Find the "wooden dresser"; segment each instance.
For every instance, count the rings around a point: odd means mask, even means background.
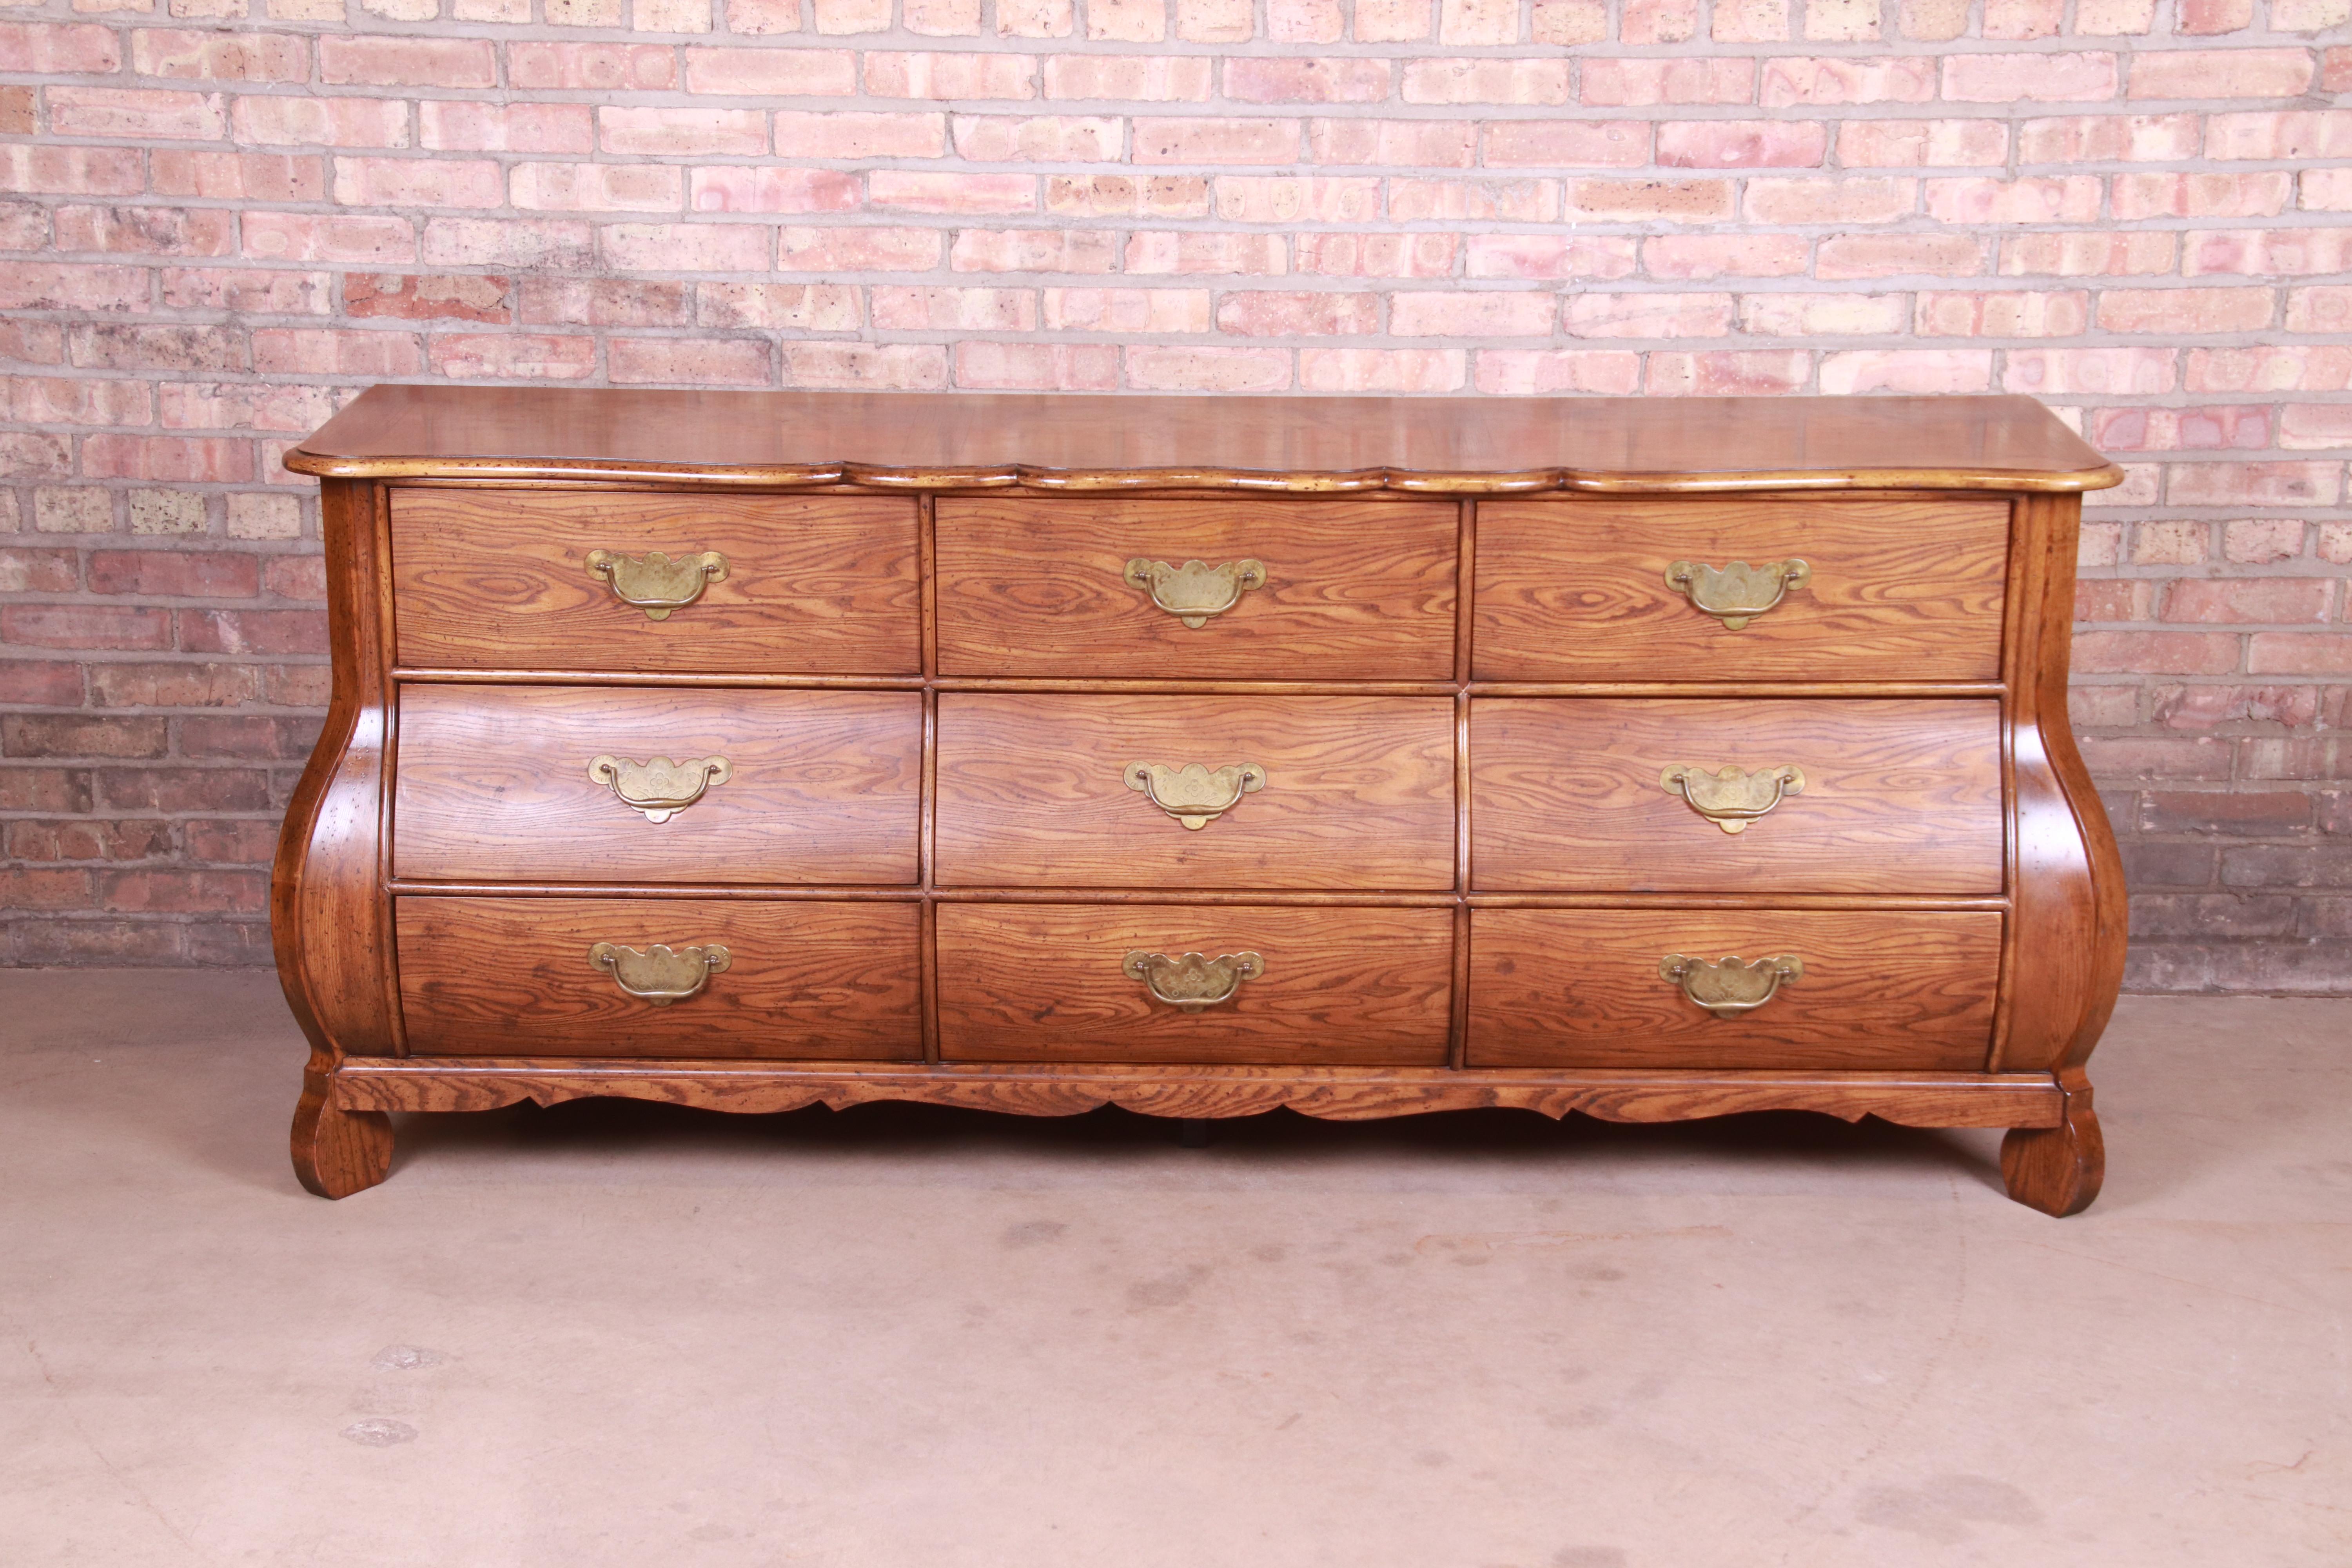
[[[658,392],[391,386],[370,390],[286,459],[322,481],[334,667],[332,715],[285,823],[273,909],[280,974],[313,1047],[292,1137],[300,1180],[337,1197],[384,1178],[395,1110],[467,1110],[603,1094],[753,1112],[898,1098],[1047,1115],[1115,1103],[1155,1115],[1375,1117],[1477,1106],[1652,1121],[1791,1107],[1926,1126],[2000,1126],[2010,1194],[2056,1215],[2093,1200],[2103,1162],[2084,1065],[2117,991],[2124,937],[2119,864],[2065,723],[2065,683],[2079,496],[2120,476],[2031,399],[1276,399]]]

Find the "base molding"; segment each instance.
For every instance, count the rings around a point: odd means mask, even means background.
[[[333,1072],[333,1104],[345,1111],[470,1110],[595,1097],[632,1098],[731,1112],[771,1113],[822,1103],[835,1109],[881,1100],[907,1100],[1041,1116],[1076,1115],[1108,1104],[1150,1115],[1195,1120],[1246,1116],[1282,1108],[1325,1119],[1360,1120],[1487,1107],[1528,1110],[1556,1118],[1575,1112],[1615,1122],[1664,1122],[1760,1110],[1807,1110],[1855,1121],[1864,1116],[1920,1127],[2055,1128],[2065,1122],[2067,1097],[2049,1073],[1637,1070],[1483,1071],[1434,1068],[956,1064],[606,1060],[410,1057],[345,1058]]]

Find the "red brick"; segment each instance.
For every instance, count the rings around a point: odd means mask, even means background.
[[[194,819],[185,822],[183,828],[188,858],[202,862],[268,865],[274,857],[278,835],[276,822],[232,819]]]
[[[1419,58],[1407,63],[1400,85],[1400,98],[1408,104],[1562,105],[1571,100],[1570,61],[1542,58]]]
[[[1550,295],[1518,292],[1475,292],[1419,291],[1391,296],[1389,331],[1398,337],[1459,336],[1479,337],[1548,336],[1554,331],[1559,305]]]
[[[92,805],[92,780],[87,769],[0,767],[0,810],[86,814]],[[0,673],[10,667],[0,663]]]
[[[89,907],[91,896],[90,873],[75,869],[36,868],[0,868],[0,909],[16,911],[81,910]]]
[[[691,170],[687,199],[688,209],[695,212],[798,214],[854,211],[863,205],[866,194],[856,174],[846,171],[763,166],[724,165]]]
[[[57,648],[124,650],[160,650],[171,647],[170,613],[156,607],[95,605],[16,605],[0,607],[0,641],[26,646]]]
[[[422,275],[350,273],[343,276],[342,303],[345,314],[361,319],[436,320],[449,319],[501,322],[513,320],[509,294],[513,281],[508,277],[478,274]]]
[[[2150,719],[2169,730],[2208,731],[2228,725],[2252,723],[2308,728],[2317,717],[2316,689],[2307,686],[2186,685],[2169,684],[2151,688]]]
[[[165,755],[168,740],[165,721],[160,718],[74,713],[14,713],[0,715],[0,753],[14,759],[55,758],[154,759]]]
[[[497,84],[496,46],[486,39],[338,36],[330,33],[318,40],[320,81],[328,84],[487,89]],[[523,86],[521,72],[518,67],[516,86]],[[515,46],[518,57],[526,46]]]
[[[2052,54],[1970,54],[1948,56],[1942,60],[1942,97],[1955,102],[2060,101],[2109,100],[2117,96],[2120,84],[2118,57],[2110,53],[2087,52]]]
[[[1118,350],[1116,344],[969,342],[955,345],[955,380],[960,387],[994,390],[1107,391],[1117,388],[1118,378]]]
[[[853,227],[784,227],[780,234],[778,269],[787,272],[814,272],[831,275],[846,272],[930,270],[939,265],[944,248],[942,234],[931,228],[860,226]]]
[[[1392,222],[1550,223],[1560,216],[1560,193],[1557,182],[1528,178],[1484,180],[1391,178],[1388,182],[1388,218]]]
[[[1990,351],[1954,349],[1872,349],[1842,351],[1824,354],[1819,369],[1819,388],[1824,395],[1842,395],[1870,393],[1942,394],[1980,393],[1990,389],[1993,356]]]
[[[177,641],[182,650],[194,653],[251,654],[326,653],[328,649],[325,616],[314,611],[261,610],[208,611],[181,610],[174,614]]]
[[[1645,390],[1654,395],[1744,395],[1790,393],[1801,390],[1811,374],[1811,355],[1805,350],[1718,351],[1699,353],[1653,353],[1649,357]]]
[[[251,597],[259,592],[259,558],[254,554],[217,552],[137,551],[93,551],[89,557],[89,586],[93,593],[178,597]]]
[[[860,387],[871,390],[931,390],[946,386],[950,359],[944,346],[929,344],[872,344],[847,342],[786,342],[782,347],[784,385],[820,387]]]
[[[1292,376],[1288,352],[1271,348],[1203,347],[1166,347],[1137,345],[1125,350],[1124,360],[1129,385],[1139,390],[1212,392],[1269,392],[1287,389]]]
[[[1217,331],[1244,337],[1345,336],[1370,334],[1379,331],[1379,300],[1368,293],[1324,291],[1239,291],[1226,293],[1218,303],[1215,318]]]
[[[1667,236],[1646,238],[1642,245],[1643,268],[1650,276],[1664,279],[1706,280],[1720,277],[1764,277],[1801,275],[1805,271],[1809,242],[1801,236],[1752,234]]]
[[[1485,164],[1491,167],[1539,167],[1562,169],[1640,167],[1649,161],[1651,127],[1640,121],[1502,121],[1486,126]],[[1368,157],[1352,161],[1392,163],[1401,161],[1392,157]],[[1462,166],[1468,163],[1466,137]]]
[[[1200,163],[1265,164],[1294,163],[1299,156],[1303,124],[1298,121],[1237,118],[1139,117],[1133,123],[1134,161],[1139,164]]]
[[[1312,159],[1325,164],[1370,164],[1428,168],[1469,168],[1475,163],[1479,126],[1474,121],[1358,119],[1311,120],[1307,130]],[[1596,163],[1641,163],[1646,156],[1646,129],[1635,122],[1508,122],[1488,126],[1488,163],[1509,164],[1512,134],[1563,127],[1580,142]],[[1503,138],[1503,156],[1497,156],[1497,137]]]
[[[257,912],[268,908],[268,876],[266,872],[213,869],[156,869],[142,868],[101,872],[97,879],[97,907],[110,912]]]
[[[1559,279],[1573,278],[1603,279],[1628,277],[1635,268],[1634,240],[1625,237],[1574,237],[1553,234],[1483,234],[1468,237],[1465,275],[1473,279]],[[1445,276],[1444,271],[1433,269],[1426,276]]]
[[[427,344],[427,361],[440,375],[459,378],[579,380],[594,374],[595,339],[553,334],[453,333],[436,336]]]
[[[145,769],[116,767],[99,771],[97,778],[100,804],[108,809],[172,812],[257,811],[269,807],[268,774],[259,770],[235,768],[170,767]]]
[[[1982,274],[1989,258],[1986,241],[1968,234],[1871,235],[1835,235],[1820,242],[1814,275],[1822,280],[1863,279],[1909,275],[1967,276]]]
[[[1756,62],[1746,58],[1686,57],[1675,58],[1588,58],[1582,61],[1580,100],[1588,105],[1635,107],[1699,104],[1747,104],[1756,101]]]
[[[29,818],[8,822],[4,850],[9,858],[34,862],[105,861],[120,863],[163,858],[172,854],[171,825],[159,819]]]
[[[2264,632],[2250,636],[2246,668],[2250,674],[2352,676],[2352,633]]]
[[[2235,634],[2138,631],[2077,632],[2073,641],[2073,670],[2078,675],[2110,673],[2149,674],[2230,674],[2238,668],[2241,638]]]
[[[2128,289],[2105,290],[2099,298],[2097,321],[2104,330],[2123,332],[2154,332],[2172,334],[2254,331],[2271,325],[2276,308],[2275,293],[2268,289],[2205,287],[2193,289]]]
[[[144,175],[139,149],[34,145],[19,142],[0,145],[0,191],[81,195],[125,195],[138,193],[143,186]]]
[[[1388,97],[1391,83],[1391,62],[1379,58],[1317,58],[1296,57],[1237,57],[1225,59],[1223,75],[1223,96],[1232,101],[1251,103],[1380,102]]]
[[[878,97],[945,100],[1025,100],[1037,97],[1036,58],[1026,54],[969,52],[876,53],[865,56],[864,88],[868,94]],[[780,89],[807,95],[827,91],[855,92],[854,83],[837,89],[814,84]]]
[[[518,102],[496,104],[427,99],[417,105],[420,144],[428,149],[542,153],[586,153],[596,146],[593,108],[588,104]]]
[[[528,324],[622,326],[628,327],[687,325],[693,320],[694,286],[681,282],[655,283],[625,279],[540,278],[522,279],[514,319]]]
[[[176,755],[190,759],[298,760],[307,756],[321,726],[314,719],[293,719],[259,714],[187,715],[172,721]]]
[[[1466,352],[1459,349],[1376,349],[1326,347],[1301,349],[1299,355],[1299,384],[1303,391],[1331,393],[1435,394],[1461,391],[1466,380]]]
[[[232,102],[231,120],[235,139],[241,143],[267,145],[319,145],[335,147],[401,148],[409,145],[407,103],[397,99],[324,98],[274,96],[241,96]],[[442,109],[437,100],[419,106],[428,115]]]
[[[2015,349],[2008,353],[2002,389],[2041,395],[2071,394],[2137,395],[2167,393],[2173,389],[2177,374],[2177,353],[2169,348]]]
[[[72,919],[40,922],[20,921],[13,926],[16,962],[33,964],[78,963],[110,965],[177,963],[184,959],[184,927],[156,922]]]
[[[2230,48],[2226,49],[2144,51],[2132,56],[2128,97],[2135,100],[2174,99],[2203,100],[2267,97],[2297,98],[2310,89],[2315,79],[2315,59],[2311,50],[2300,48]]]
[[[2322,623],[2327,620],[2336,585],[2332,579],[2254,578],[2239,580],[2188,579],[2173,583],[2164,594],[2161,620],[2171,623],[2252,624]]]
[[[1717,168],[1769,167],[1818,167],[1824,162],[1828,145],[1827,127],[1818,121],[1714,121],[1664,122],[1657,128],[1656,162],[1664,167]]]
[[[606,105],[596,110],[598,135],[604,152],[626,155],[679,156],[688,155],[762,156],[770,150],[767,113],[761,110],[690,107],[620,107]]]
[[[1316,233],[1298,234],[1294,242],[1297,268],[1301,273],[1327,276],[1398,278],[1446,278],[1454,276],[1454,259],[1459,247],[1454,235],[1435,233],[1389,234]],[[1631,241],[1602,241],[1625,247],[1627,270],[1631,266]]]
[[[1759,101],[1767,108],[1811,105],[1930,101],[1936,97],[1936,61],[1927,58],[1874,56],[1770,59],[1764,63]]]
[[[2352,405],[2333,404],[2290,405],[2280,412],[2279,445],[2287,450],[2341,451],[2352,447]]]
[[[1487,349],[1477,352],[1475,376],[1476,389],[1483,393],[1510,395],[1555,395],[1566,394],[1631,395],[1639,389],[1643,356],[1632,351],[1585,349],[1565,350]]]
[[[2341,495],[2342,465],[2337,462],[2203,462],[2175,465],[2167,489],[2167,500],[2177,505],[2333,506]]]
[[[1070,54],[1046,57],[1044,71],[1044,96],[1054,99],[1156,101],[1207,101],[1213,91],[1212,60],[1204,57],[1134,57]]]
[[[116,71],[121,64],[116,36],[110,28],[91,25],[9,24],[0,24],[0,71],[50,76],[103,74]]]
[[[1034,212],[1038,206],[1036,177],[1024,174],[959,174],[913,170],[877,169],[867,175],[867,201],[877,210],[942,214],[1004,214]]]
[[[1569,296],[1563,326],[1569,336],[1581,338],[1706,338],[1725,336],[1732,330],[1734,298],[1727,294],[1622,293],[1581,291]]]
[[[133,73],[141,76],[173,79],[293,83],[308,80],[310,71],[310,40],[299,35],[250,32],[215,32],[188,29],[138,29],[131,32]]]

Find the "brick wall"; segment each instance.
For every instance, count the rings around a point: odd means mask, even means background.
[[[1504,394],[2026,392],[2043,397],[2131,471],[2087,515],[2076,715],[2128,848],[2143,988],[2352,991],[2352,638],[2345,447],[2352,434],[2352,0],[0,0],[0,963],[240,963],[265,958],[266,857],[325,694],[316,506],[277,456],[364,384],[386,378],[747,386]]]

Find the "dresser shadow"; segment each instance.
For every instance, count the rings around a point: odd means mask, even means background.
[[[1559,1121],[1530,1112],[1490,1108],[1362,1121],[1321,1121],[1285,1110],[1209,1122],[1207,1146],[1183,1147],[1185,1123],[1109,1107],[1066,1117],[1030,1117],[899,1101],[750,1116],[625,1099],[588,1099],[484,1113],[408,1113],[401,1117],[395,1170],[447,1154],[526,1159],[532,1155],[742,1160],[889,1162],[914,1169],[977,1158],[1034,1161],[1047,1173],[1057,1167],[1099,1169],[1105,1161],[1167,1173],[1197,1162],[1203,1171],[1271,1175],[1276,1169],[1328,1174],[1348,1167],[1425,1168],[1454,1175],[1631,1174],[1696,1163],[1721,1168],[1727,1191],[1790,1173],[1943,1173],[2001,1193],[1997,1130],[1911,1129],[1868,1117],[1856,1123],[1796,1111],[1760,1111],[1675,1123],[1620,1124],[1573,1115]],[[1712,1188],[1702,1173],[1688,1179],[1693,1190]]]

